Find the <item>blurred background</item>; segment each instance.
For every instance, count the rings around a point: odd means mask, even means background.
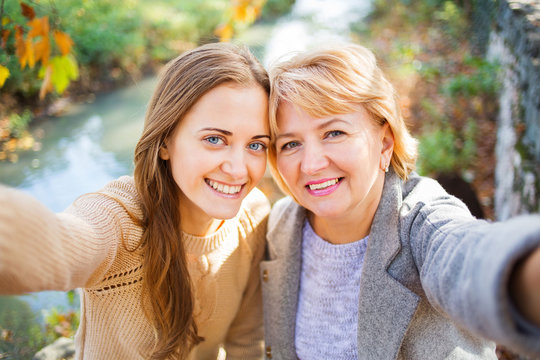
[[[182,52],[204,43],[219,41],[246,43],[266,67],[287,54],[326,42],[353,41],[371,48],[397,90],[403,114],[420,143],[419,173],[437,178],[449,191],[465,201],[475,216],[499,221],[524,212],[538,212],[540,187],[540,1],[464,0],[160,0],[39,0],[32,1],[0,0],[0,183],[26,191],[55,211],[62,211],[80,194],[98,190],[111,179],[133,172],[133,150],[141,131],[146,107],[156,83],[156,75],[164,64]],[[0,359],[31,359],[37,350],[61,336],[72,337],[77,327],[79,302],[76,291],[68,292],[45,292],[15,297],[0,297]],[[273,202],[283,196],[267,173],[260,187]],[[500,359],[519,358],[500,349]]]

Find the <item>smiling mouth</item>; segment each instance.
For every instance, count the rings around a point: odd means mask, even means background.
[[[233,195],[239,193],[244,185],[225,185],[221,183],[219,183],[209,179],[205,179],[205,182],[211,187],[218,192],[229,195]]]
[[[323,190],[327,188],[336,184],[344,178],[336,178],[334,179],[328,180],[324,182],[311,184],[305,185],[311,190]]]

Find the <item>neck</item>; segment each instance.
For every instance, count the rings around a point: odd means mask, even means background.
[[[310,212],[308,218],[313,229],[318,236],[333,244],[344,244],[354,242],[360,240],[369,235],[370,230],[373,217],[352,220],[340,218],[328,218],[318,217]]]
[[[196,236],[206,236],[216,232],[220,228],[224,221],[225,220],[211,218],[206,221],[193,221],[193,219],[187,219],[184,217],[182,217],[181,224],[181,230],[185,233],[190,234]]]
[[[211,217],[200,209],[196,208],[193,206],[186,206],[187,201],[180,201],[180,229],[185,233],[197,236],[206,236],[216,232],[220,228],[224,221],[224,220]]]

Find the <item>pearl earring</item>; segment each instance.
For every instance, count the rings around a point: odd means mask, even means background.
[[[384,170],[386,174],[389,170],[389,164],[386,164],[386,166]]]

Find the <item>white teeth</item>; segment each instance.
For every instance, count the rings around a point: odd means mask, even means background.
[[[215,182],[211,180],[207,179],[206,181],[208,185],[209,185],[215,190],[222,193],[227,194],[235,194],[241,191],[242,186],[239,185],[235,186],[224,185],[220,183]]]
[[[310,184],[308,185],[311,190],[318,190],[323,189],[336,184],[338,181],[337,177],[336,179],[329,180],[325,182],[321,183],[314,184]]]

